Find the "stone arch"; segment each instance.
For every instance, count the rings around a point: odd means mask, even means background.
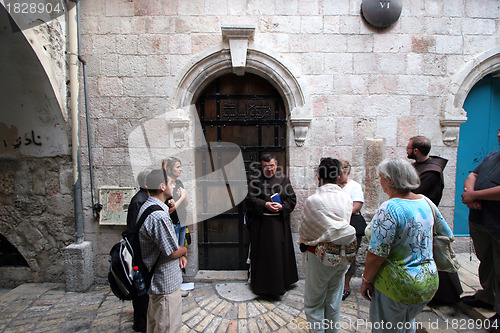
[[[466,112],[463,108],[464,102],[468,94],[477,82],[487,75],[494,73],[500,73],[500,47],[496,47],[475,57],[470,61],[458,72],[454,75],[446,93],[444,94],[441,109],[441,117],[440,122],[443,134],[443,142],[448,145],[453,146],[458,146],[459,126],[467,120]]]
[[[186,109],[197,99],[198,95],[207,84],[217,77],[232,72],[241,75],[246,71],[260,76],[272,83],[281,95],[295,136],[295,143],[299,146],[303,146],[312,117],[312,111],[306,86],[299,74],[287,60],[279,54],[263,46],[250,42],[247,50],[244,46],[245,51],[244,68],[235,69],[234,59],[236,51],[234,46],[226,41],[201,53],[184,72],[180,79],[174,95],[173,104],[174,109]]]
[[[67,61],[66,56],[65,34],[66,27],[65,16],[54,13],[47,14],[46,20],[38,19],[34,20],[35,16],[13,10],[6,13],[9,19],[13,21],[19,30],[19,34],[23,36],[26,42],[22,43],[18,42],[14,45],[17,48],[9,48],[9,52],[4,53],[15,55],[22,54],[26,56],[29,47],[36,56],[36,63],[41,65],[41,69],[36,68],[31,70],[28,74],[40,76],[47,76],[40,79],[33,80],[38,84],[42,83],[44,89],[50,97],[49,101],[51,109],[59,111],[66,122],[68,117],[66,107],[66,65]],[[19,41],[20,37],[16,35],[15,39]],[[51,17],[53,15],[57,17]]]

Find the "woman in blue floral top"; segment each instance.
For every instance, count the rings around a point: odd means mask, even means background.
[[[436,222],[427,200],[411,191],[419,186],[420,181],[414,168],[407,160],[396,158],[383,160],[378,167],[381,185],[384,191],[390,198],[382,204],[372,220],[372,230],[361,287],[362,296],[370,301],[370,319],[373,332],[416,332],[415,317],[432,298],[438,287],[439,280],[433,256],[432,240],[434,222],[438,233],[453,238],[452,232],[437,209]]]

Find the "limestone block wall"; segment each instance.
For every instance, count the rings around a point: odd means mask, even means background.
[[[72,210],[73,204],[71,162],[68,156],[53,158],[48,157],[39,158],[0,159],[0,170],[2,170],[0,178],[0,234],[4,235],[16,248],[26,260],[28,267],[0,267],[0,281],[4,287],[13,287],[25,282],[65,282],[65,269],[63,253],[63,248],[73,242],[75,233]]]
[[[255,26],[255,33],[249,45],[260,45],[281,55],[300,75],[307,89],[307,111],[312,118],[303,146],[296,145],[292,128],[288,133],[288,169],[299,198],[293,221],[295,232],[299,223],[302,201],[315,190],[314,168],[322,156],[333,156],[350,160],[353,166],[351,177],[362,184],[366,191],[365,215],[370,216],[384,198],[377,187],[373,169],[382,156],[406,156],[405,148],[409,138],[415,135],[425,135],[431,139],[433,146],[431,153],[450,159],[445,172],[445,190],[441,208],[449,224],[453,221],[456,158],[457,146],[444,144],[439,120],[444,92],[449,90],[450,78],[479,54],[499,45],[499,3],[495,0],[460,1],[452,0],[420,0],[403,2],[401,18],[391,27],[382,31],[368,26],[360,16],[360,0],[333,1],[305,0],[234,1],[224,0],[162,1],[95,0],[81,2],[83,55],[87,61],[96,182],[97,187],[104,185],[135,186],[127,150],[127,138],[131,131],[142,123],[174,107],[172,99],[179,83],[199,54],[222,43],[221,25],[243,25]],[[119,238],[119,228],[99,226],[87,210],[85,227],[87,237],[93,242],[97,255],[97,275],[102,278],[107,268],[107,253],[112,243]],[[378,143],[373,151],[374,140]]]
[[[0,270],[0,286],[13,287],[26,282],[65,282],[65,272],[63,248],[73,242],[75,236],[72,187],[72,171],[69,142],[69,129],[67,125],[66,94],[66,17],[62,14],[56,17],[48,15],[28,15],[11,7],[10,16],[2,3],[0,7],[0,24],[3,28],[0,34],[0,61],[2,68],[0,89],[0,233],[26,260],[27,266],[12,267],[13,262],[6,259],[10,250],[2,240],[2,266]]]

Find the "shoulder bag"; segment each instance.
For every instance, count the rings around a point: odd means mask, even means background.
[[[422,195],[424,197],[431,208],[433,215],[434,219],[433,236],[433,255],[438,271],[443,271],[451,273],[457,272],[460,267],[460,265],[457,260],[456,255],[454,251],[451,246],[451,242],[454,241],[448,237],[437,233],[436,225],[437,217],[436,206],[427,197]]]
[[[350,223],[356,230],[356,236],[364,236],[365,234],[365,229],[367,226],[366,222],[363,216],[359,213],[357,214],[352,214],[351,216]]]

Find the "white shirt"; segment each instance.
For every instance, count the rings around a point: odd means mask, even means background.
[[[353,202],[363,202],[364,204],[364,196],[361,185],[357,182],[353,180],[349,179],[349,180],[346,184],[342,189],[345,192],[350,195],[351,198]]]

